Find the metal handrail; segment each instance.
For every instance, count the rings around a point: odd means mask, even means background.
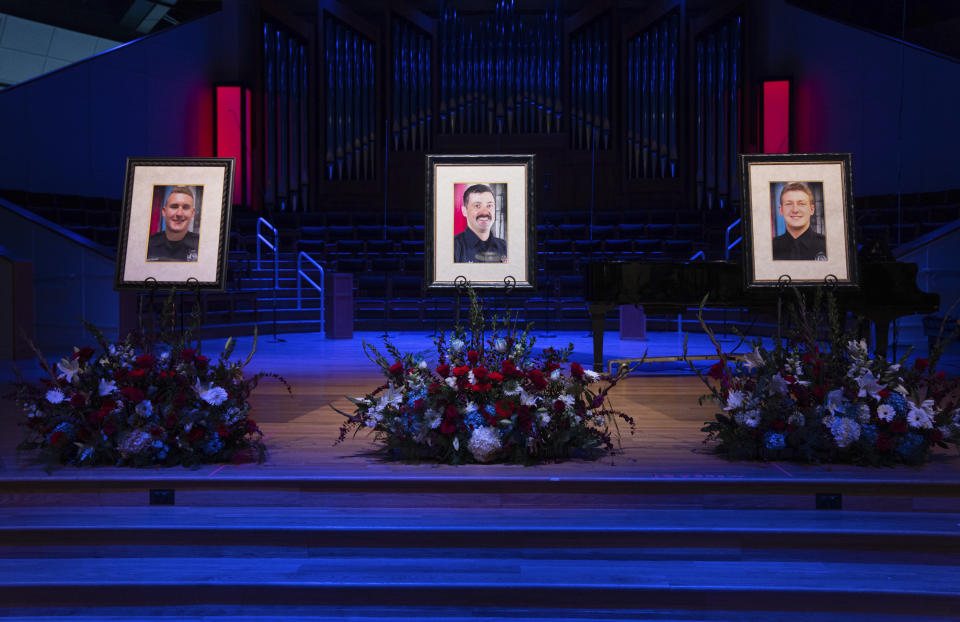
[[[305,280],[317,290],[320,294],[320,312],[321,326],[325,326],[324,321],[324,312],[325,308],[324,301],[325,295],[324,290],[325,272],[322,266],[306,253],[304,251],[300,251],[297,256],[297,309],[302,309],[302,293],[301,278]],[[319,285],[303,272],[302,267],[302,259],[305,259],[321,272],[321,284]]]
[[[742,241],[742,235],[731,244],[729,240],[731,230],[742,222],[742,218],[738,218],[727,227],[725,233],[725,260],[729,262],[730,250]]]
[[[278,259],[279,253],[278,248],[279,244],[278,239],[278,230],[274,227],[264,218],[260,217],[257,222],[256,228],[257,242],[256,248],[257,270],[261,269],[261,249],[260,242],[262,242],[269,248],[274,251],[275,257],[275,264],[278,264]],[[260,229],[262,223],[273,232],[273,244],[265,237],[262,235]]]
[[[703,258],[705,260],[706,258],[705,253],[703,250],[699,250],[693,256],[692,255],[688,261],[693,261],[697,259],[699,257]]]

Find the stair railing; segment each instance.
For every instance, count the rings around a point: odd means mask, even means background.
[[[725,239],[724,243],[725,249],[725,261],[729,261],[730,254],[730,250],[743,241],[742,236],[738,237],[733,243],[730,243],[730,235],[732,230],[742,222],[742,218],[738,218],[727,227],[725,233]]]
[[[261,216],[257,222],[256,230],[257,238],[256,250],[257,260],[257,270],[261,270],[261,242],[274,252],[273,281],[273,324],[274,342],[281,342],[277,335],[277,298],[279,286],[279,239],[278,230],[265,219]],[[261,233],[261,225],[266,226],[269,230],[273,232],[273,244]]]
[[[324,268],[304,251],[300,251],[297,256],[297,309],[302,309],[302,280],[306,280],[313,288],[319,292],[320,298],[320,314],[321,326],[324,327],[325,295],[324,289],[325,279],[325,273]],[[320,283],[319,285],[306,274],[302,267],[304,259],[314,266],[313,267],[320,271]]]

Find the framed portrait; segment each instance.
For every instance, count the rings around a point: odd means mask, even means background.
[[[226,277],[234,169],[234,160],[230,158],[182,158],[162,159],[128,158],[126,171],[116,268],[115,287],[119,289],[190,287],[223,291]]]
[[[425,280],[428,289],[454,288],[465,279],[475,288],[502,288],[509,284],[522,289],[533,288],[535,284],[535,230],[534,155],[426,155]]]
[[[787,283],[794,285],[818,285],[829,283],[839,286],[857,286],[857,272],[851,164],[851,154],[756,154],[740,156],[742,221],[744,225],[744,266],[747,287],[767,287]]]

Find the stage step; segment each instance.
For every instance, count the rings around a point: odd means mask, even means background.
[[[45,608],[80,606],[142,608],[217,604],[223,607],[293,606],[415,608],[423,606],[469,608],[501,607],[536,613],[536,619],[589,618],[590,609],[602,607],[606,619],[645,619],[617,617],[637,608],[660,611],[721,610],[895,614],[901,616],[950,615],[960,607],[960,514],[889,513],[814,511],[671,510],[645,511],[587,508],[436,508],[154,507],[110,507],[8,508],[0,516],[0,604],[41,615]],[[414,615],[397,619],[433,619]]]

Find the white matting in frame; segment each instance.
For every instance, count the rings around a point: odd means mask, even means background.
[[[855,260],[851,255],[852,224],[849,220],[852,206],[848,205],[853,190],[847,186],[850,175],[846,168],[850,160],[822,161],[819,154],[810,154],[809,160],[804,162],[801,155],[785,156],[789,161],[776,161],[775,156],[766,161],[759,156],[744,156],[745,176],[749,192],[748,211],[750,237],[745,242],[750,245],[748,257],[752,267],[752,278],[748,275],[748,286],[776,285],[783,275],[789,276],[792,284],[818,284],[835,277],[837,284],[855,284]],[[771,186],[782,183],[796,182],[822,184],[823,210],[823,226],[826,248],[826,260],[774,260],[773,239],[776,233],[774,218],[776,206],[771,204]]]
[[[223,285],[226,241],[224,237],[228,231],[232,184],[233,160],[221,158],[141,159],[131,158],[128,163],[116,284],[117,288],[143,288],[148,280],[153,279],[159,287],[184,286],[196,280],[198,286],[205,289],[222,289]],[[199,221],[196,259],[181,261],[159,261],[147,259],[155,194],[158,187],[173,187],[177,186],[202,188],[202,203],[196,206]]]
[[[502,285],[507,277],[514,277],[518,284],[528,283],[531,279],[528,273],[528,204],[529,188],[527,187],[528,163],[478,164],[435,164],[433,186],[434,228],[432,232],[434,243],[433,263],[434,285],[453,285],[458,276],[466,277],[473,285]],[[507,257],[504,263],[454,263],[454,189],[456,185],[465,183],[506,184],[506,224],[505,239],[507,246]]]

